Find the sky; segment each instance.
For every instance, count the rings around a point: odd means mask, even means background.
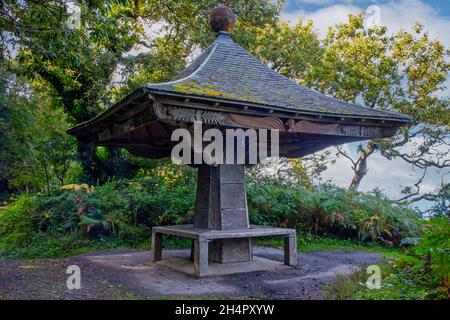
[[[334,5],[344,5],[349,6],[351,5],[365,8],[372,4],[374,4],[382,6],[388,3],[405,3],[403,4],[418,2],[414,0],[410,1],[400,1],[384,0],[380,1],[366,0],[286,0],[285,11],[291,12],[300,10],[304,10],[310,12],[315,11],[322,8],[330,7]],[[450,16],[450,1],[446,0],[425,0],[420,2],[423,4],[429,6],[441,16]]]
[[[324,35],[329,25],[346,21],[349,13],[354,14],[364,12],[370,5],[377,5],[380,9],[380,22],[388,27],[389,30],[396,31],[403,27],[408,29],[418,21],[424,25],[431,35],[438,38],[446,45],[450,46],[450,8],[450,0],[384,0],[380,1],[366,0],[286,0],[283,12],[283,19],[294,23],[302,16],[307,18],[313,20],[320,34]]]
[[[286,0],[282,15],[284,21],[294,24],[301,18],[311,19],[320,35],[325,36],[328,26],[347,21],[348,14],[356,14],[365,11],[370,5],[377,5],[380,10],[380,23],[388,27],[391,32],[396,32],[402,28],[409,30],[416,22],[420,22],[429,33],[431,37],[439,39],[446,47],[450,49],[450,0],[383,0],[379,1],[363,0]],[[422,172],[400,160],[389,161],[378,154],[373,154],[368,161],[368,173],[360,185],[360,191],[370,191],[377,187],[393,199],[399,199],[401,187],[415,183]],[[324,180],[328,180],[342,187],[346,187],[350,184],[353,174],[348,160],[341,158],[322,175]],[[432,192],[439,187],[444,171],[430,170],[421,188],[425,192]],[[357,144],[344,145],[344,149],[356,159],[357,154],[356,149]],[[447,79],[447,91],[439,93],[443,96],[450,96],[450,78]],[[422,202],[416,205],[421,209],[426,209],[429,204]],[[450,173],[443,178],[448,182],[450,179]]]

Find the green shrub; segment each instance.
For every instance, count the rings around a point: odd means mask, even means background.
[[[368,277],[364,269],[356,272],[348,277],[339,277],[335,283],[325,288],[327,299],[397,300],[450,299],[450,266],[449,261],[450,239],[450,222],[448,218],[443,218],[433,218],[427,221],[422,237],[418,239],[417,244],[397,253],[391,252],[391,260],[386,264],[380,264],[382,279],[380,289],[371,290],[363,285]]]
[[[123,180],[111,181],[101,186],[91,187],[80,185],[71,185],[49,195],[21,196],[0,214],[0,255],[36,257],[40,255],[51,257],[65,254],[83,246],[90,246],[96,243],[112,243],[116,246],[135,246],[148,240],[152,226],[162,224],[177,224],[189,222],[192,216],[195,193],[195,181],[191,172],[183,173],[185,169],[169,166],[155,174],[150,172],[135,180]]]
[[[80,247],[98,244],[102,246],[137,246],[149,239],[151,227],[155,225],[164,225],[190,223],[193,217],[195,193],[195,171],[187,167],[170,164],[147,171],[141,171],[136,179],[130,180],[113,180],[101,186],[73,185],[66,186],[61,190],[48,195],[20,196],[0,215],[0,255],[30,255],[54,256],[67,254]],[[390,245],[397,245],[404,237],[417,237],[419,230],[418,215],[410,209],[396,205],[380,196],[349,192],[343,189],[327,186],[314,188],[310,187],[281,185],[274,182],[257,184],[249,182],[247,187],[249,210],[251,222],[257,224],[295,228],[300,232],[317,236],[354,240],[375,241]]]
[[[364,241],[377,241],[389,245],[399,245],[402,238],[418,236],[420,230],[420,215],[408,207],[395,204],[379,195],[371,195],[347,191],[343,189],[329,186],[319,187],[313,190],[302,187],[277,186],[276,184],[265,184],[255,185],[251,184],[248,189],[248,199],[251,222],[259,224],[268,224],[293,228],[303,232],[326,236],[330,235],[345,239],[356,239]]]
[[[408,256],[411,257],[410,263],[402,263],[402,259],[397,259],[396,263],[396,267],[401,269],[404,272],[409,272],[414,274],[413,278],[419,287],[434,288],[427,296],[427,298],[450,298],[450,222],[447,217],[431,218],[427,223],[422,236],[416,245],[408,250]]]
[[[16,198],[14,202],[11,206],[5,208],[0,214],[0,248],[9,246],[14,247],[27,247],[31,242],[34,227],[33,224],[33,216],[37,210],[35,197],[23,195]]]

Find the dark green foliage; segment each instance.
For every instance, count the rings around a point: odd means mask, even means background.
[[[300,187],[279,186],[271,184],[258,184],[248,188],[250,215],[252,221],[256,223],[269,224],[294,228],[301,231],[325,236],[330,235],[346,239],[357,239],[365,241],[378,241],[390,245],[398,245],[402,238],[417,235],[419,231],[418,225],[419,215],[408,207],[395,204],[379,195],[370,195],[349,191],[339,188],[328,186],[324,186],[311,189]]]
[[[188,223],[192,222],[195,194],[195,171],[185,166],[167,165],[150,170],[141,172],[138,178],[131,180],[113,180],[101,186],[91,187],[84,185],[69,185],[48,195],[21,196],[0,215],[0,255],[51,256],[71,253],[74,249],[95,245],[103,247],[120,246],[137,246],[144,242],[148,242],[152,226]],[[334,187],[325,187],[314,190],[301,187],[280,186],[268,183],[257,185],[249,183],[247,188],[251,223],[295,228],[304,234],[308,234],[354,240],[375,241],[390,245],[399,243],[401,238],[417,236],[419,229],[418,218],[414,212],[409,209],[396,205],[380,197],[350,192]]]
[[[399,273],[406,273],[410,275],[409,278],[419,286],[432,289],[430,292],[428,289],[425,298],[450,298],[450,227],[450,221],[446,216],[439,218],[432,218],[425,226],[425,231],[422,236],[414,247],[409,248],[407,253],[410,260],[400,257],[396,260],[394,265]]]
[[[19,196],[13,204],[0,213],[0,254],[35,256],[52,256],[66,254],[73,249],[89,245],[108,242],[108,246],[133,246],[149,240],[151,226],[159,224],[173,224],[186,223],[191,217],[195,194],[193,170],[168,166],[158,171],[149,171],[150,175],[130,181],[126,180],[113,181],[94,188],[86,185],[68,185],[62,190],[49,195]]]
[[[71,180],[74,173],[79,165],[74,161],[75,145],[75,139],[65,133],[67,126],[65,115],[62,110],[53,106],[50,100],[37,93],[30,98],[23,97],[28,92],[24,91],[16,94],[9,94],[7,98],[6,109],[0,117],[0,129],[4,130],[4,137],[0,137],[0,177],[6,180],[7,189],[17,192],[33,192],[44,191],[48,193],[51,189],[58,188]]]
[[[371,290],[361,284],[365,283],[368,277],[364,269],[353,274],[349,277],[338,277],[337,281],[326,289],[326,299],[345,299],[408,300],[437,299],[450,299],[450,268],[449,259],[450,237],[450,222],[447,217],[433,218],[427,221],[421,238],[417,239],[416,245],[397,253],[391,252],[392,260],[387,264],[380,264],[382,280],[380,290]]]
[[[9,137],[11,118],[9,111],[9,101],[6,90],[6,77],[4,77],[5,71],[0,57],[0,73],[3,75],[0,79],[0,202],[5,198],[8,191],[8,169],[11,164],[11,162],[8,156],[10,152],[12,146],[11,140]]]

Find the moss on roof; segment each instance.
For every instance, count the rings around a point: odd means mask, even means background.
[[[253,102],[254,103],[264,103],[264,101],[256,99],[248,95],[235,94],[226,92],[224,87],[210,83],[202,84],[196,81],[192,80],[185,81],[170,85],[178,92],[187,94],[200,95],[214,97],[218,97],[237,100]],[[245,91],[249,92],[251,90],[244,88],[240,91]]]

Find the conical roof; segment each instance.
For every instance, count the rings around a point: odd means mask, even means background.
[[[329,115],[341,117],[390,120],[405,123],[410,121],[409,117],[398,113],[379,110],[339,100],[317,92],[294,82],[274,71],[250,54],[234,41],[228,32],[220,31],[217,36],[215,42],[197,58],[194,62],[181,72],[170,82],[157,84],[149,83],[145,85],[146,89],[160,93],[190,96],[198,96],[220,101],[229,101],[258,106],[262,109],[289,111],[302,114],[319,115]]]
[[[135,154],[150,158],[158,158],[170,156],[174,143],[171,139],[172,132],[179,127],[189,128],[195,121],[200,121],[210,127],[234,128],[275,129],[280,132],[280,156],[291,157],[300,157],[334,145],[351,142],[392,136],[399,127],[412,121],[409,117],[398,113],[380,110],[342,101],[307,88],[292,81],[274,71],[250,54],[234,41],[229,33],[233,24],[228,11],[228,15],[214,14],[209,17],[213,20],[210,24],[217,33],[215,41],[191,64],[170,81],[163,83],[147,83],[101,114],[68,130],[69,134],[76,136],[82,142],[106,146],[123,147]]]

